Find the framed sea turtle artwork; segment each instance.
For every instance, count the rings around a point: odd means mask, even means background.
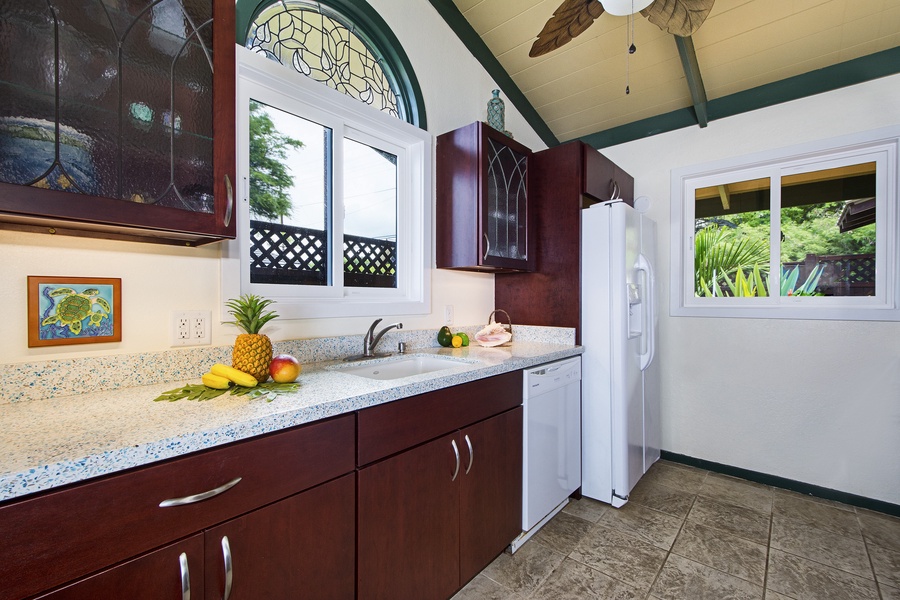
[[[28,347],[34,347],[92,343],[116,342],[121,341],[122,331],[121,322],[121,278],[56,277],[28,276]]]

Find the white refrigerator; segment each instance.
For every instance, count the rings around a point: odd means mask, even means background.
[[[658,318],[654,271],[656,256],[656,225],[652,220],[622,201],[594,205],[582,211],[581,314],[583,355],[582,494],[620,508],[627,502],[630,492],[641,477],[660,456],[660,436],[659,373],[656,348]]]

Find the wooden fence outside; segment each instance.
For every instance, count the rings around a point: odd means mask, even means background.
[[[326,285],[329,259],[326,231],[261,221],[251,220],[250,274],[252,283],[269,283],[303,285]],[[368,287],[391,288],[396,287],[396,242],[350,235],[345,235],[343,244],[344,260],[344,285],[350,287]]]
[[[814,267],[820,264],[824,265],[824,269],[818,283],[816,291],[826,296],[871,296],[875,294],[875,254],[839,255],[823,255],[807,254],[805,261],[783,263],[784,269],[788,273],[795,265],[799,267],[798,283],[804,282]]]

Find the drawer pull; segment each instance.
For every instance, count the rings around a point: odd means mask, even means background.
[[[451,481],[455,481],[459,472],[460,466],[460,455],[458,447],[456,443],[455,439],[450,441],[455,455],[455,459],[456,463],[454,472],[452,476]]]
[[[482,260],[487,260],[488,255],[490,251],[490,242],[487,234],[485,233],[483,236],[485,243],[485,248]]]
[[[468,465],[465,471],[465,475],[469,473],[473,463],[474,456],[472,443],[468,435],[465,435],[465,440],[468,448],[469,456],[469,460]]]
[[[233,579],[232,556],[230,548],[230,544],[227,536],[223,536],[221,543],[225,573],[225,587],[223,596],[223,600],[229,600],[231,594],[233,583]]]
[[[191,596],[190,585],[190,578],[188,560],[186,553],[182,552],[179,557],[181,578],[182,600],[190,600]]]
[[[217,488],[193,495],[177,498],[168,499],[161,502],[158,506],[163,508],[167,507],[178,506],[199,502],[216,496],[223,493],[236,485],[241,481],[242,477],[238,477]]]

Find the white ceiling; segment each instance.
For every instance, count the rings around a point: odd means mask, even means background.
[[[528,56],[533,40],[563,0],[453,0],[454,4],[559,141],[566,141],[693,106],[691,93],[674,36],[663,32],[638,13],[632,18],[602,14],[589,29],[560,49],[534,59]],[[709,101],[900,46],[900,0],[717,0],[705,22],[692,38],[706,96]],[[632,22],[636,52],[629,56],[627,51]],[[631,94],[625,94],[626,80]]]

